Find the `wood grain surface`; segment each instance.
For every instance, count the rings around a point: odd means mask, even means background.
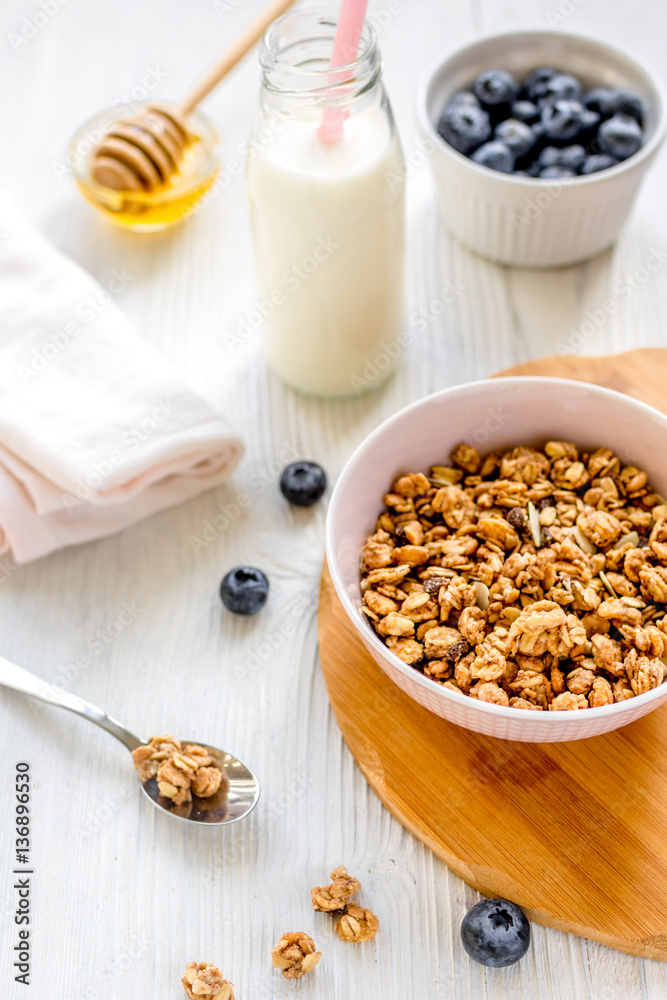
[[[571,354],[536,359],[498,372],[498,376],[523,375],[535,375],[574,379],[600,385],[631,396],[663,411],[667,411],[667,350],[663,348],[645,348],[625,352],[614,355],[583,357]]]
[[[416,89],[427,64],[486,33],[533,28],[580,32],[635,52],[645,65],[664,68],[667,6],[648,0],[368,0],[408,166],[408,257],[405,356],[394,379],[359,400],[321,402],[287,390],[264,366],[257,327],[248,324],[256,295],[243,167],[259,76],[256,58],[242,63],[203,107],[224,132],[225,163],[219,184],[203,210],[173,232],[141,236],[112,229],[80,199],[64,156],[68,139],[85,120],[129,96],[176,99],[262,7],[265,0],[72,0],[68,3],[4,0],[0,10],[0,64],[4,133],[11,141],[1,181],[47,238],[107,287],[117,271],[127,283],[114,299],[137,331],[235,424],[246,440],[248,452],[231,483],[121,534],[20,567],[0,558],[0,653],[108,710],[137,732],[194,732],[242,757],[261,777],[262,799],[248,822],[219,832],[177,829],[138,794],[126,751],[85,722],[0,691],[0,999],[70,1000],[73,989],[89,1000],[179,1000],[183,967],[191,959],[218,961],[242,1000],[342,1000],[667,1000],[667,964],[636,958],[580,937],[534,924],[530,955],[510,970],[485,969],[467,958],[457,933],[462,915],[479,896],[384,808],[353,761],[332,712],[317,658],[316,605],[323,556],[325,505],[299,512],[281,502],[276,475],[291,458],[313,458],[325,466],[332,484],[355,447],[387,416],[425,394],[563,350],[585,356],[667,344],[666,149],[648,173],[630,220],[615,248],[580,266],[537,273],[493,265],[455,244],[438,222],[429,161],[413,113]],[[14,762],[23,758],[33,764],[33,975],[30,990],[12,979],[13,845],[11,813]],[[355,949],[338,940],[328,920],[312,913],[308,890],[340,862],[354,871],[383,926],[375,942]],[[241,562],[261,566],[271,579],[271,600],[253,621],[233,620],[222,612],[216,589],[225,570]],[[293,928],[310,932],[325,956],[313,975],[291,985],[271,968],[269,953],[282,933]],[[123,628],[119,620],[126,603],[136,616]]]

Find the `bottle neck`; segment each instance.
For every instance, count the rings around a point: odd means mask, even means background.
[[[373,101],[375,95],[381,92],[381,61],[373,29],[368,23],[364,26],[358,52],[355,59],[346,65],[332,70],[330,65],[336,26],[337,11],[333,10],[295,11],[278,19],[266,33],[260,52],[263,90],[273,103],[297,115],[335,106],[351,113]]]

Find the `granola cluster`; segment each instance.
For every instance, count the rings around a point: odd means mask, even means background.
[[[235,996],[233,984],[224,978],[219,968],[209,963],[201,963],[189,962],[181,981],[189,1000],[202,1000],[202,998],[209,998],[209,1000],[234,1000]]]
[[[331,882],[327,887],[317,886],[310,890],[313,909],[317,911],[332,912],[343,910],[351,900],[352,896],[359,892],[361,884],[358,880],[348,875],[346,867],[340,866],[330,874]]]
[[[154,736],[147,745],[138,747],[131,753],[142,783],[156,777],[160,794],[178,806],[191,803],[193,795],[202,798],[209,798],[219,791],[223,783],[223,775],[216,761],[203,746],[195,744],[183,744],[172,736]]]
[[[313,939],[304,932],[288,932],[282,936],[278,944],[271,952],[274,967],[280,970],[285,978],[295,979],[300,978],[312,970],[322,957],[322,952],[316,951]]]
[[[355,943],[368,941],[374,938],[379,929],[379,920],[369,909],[350,904],[335,925],[336,932],[342,940]]]
[[[338,917],[335,927],[337,934],[344,940],[350,942],[359,942],[368,941],[375,937],[379,929],[379,920],[370,910],[351,904],[351,898],[361,890],[361,884],[356,878],[350,877],[345,866],[339,866],[330,874],[331,882],[327,887],[318,886],[311,889],[312,905],[314,910],[332,913]]]
[[[664,681],[667,646],[667,502],[650,488],[645,472],[624,463],[607,447],[583,453],[571,442],[548,441],[543,448],[521,446],[480,456],[473,446],[460,443],[451,454],[451,465],[400,476],[383,499],[386,507],[361,552],[363,612],[386,646],[406,663],[449,689],[489,703],[537,711],[579,710],[623,701],[651,690]]]
[[[315,911],[327,912],[336,917],[335,930],[341,939],[348,942],[368,941],[375,937],[379,928],[378,918],[369,910],[352,904],[350,899],[361,890],[361,882],[348,874],[346,867],[340,866],[330,873],[331,883],[327,886],[317,886],[311,889],[312,906]],[[285,933],[271,953],[274,967],[280,970],[285,978],[295,979],[300,978],[313,969],[322,957],[322,952],[316,951],[314,941],[305,931]]]

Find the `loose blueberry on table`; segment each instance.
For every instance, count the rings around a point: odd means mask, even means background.
[[[257,568],[246,566],[237,566],[228,572],[224,577],[220,586],[220,595],[223,603],[228,610],[236,614],[247,616],[255,614],[262,609],[267,600],[269,591],[269,582],[265,574]]]
[[[501,899],[483,899],[468,911],[461,924],[461,935],[463,946],[470,957],[481,964],[493,967],[506,967],[519,961],[526,953],[530,944],[530,924],[521,909],[512,902]]]
[[[324,494],[327,484],[327,478],[324,469],[318,464],[311,461],[300,460],[289,464],[282,472],[280,480],[280,489],[284,497],[292,504],[304,507],[310,506],[318,502]]]
[[[537,67],[520,84],[508,71],[494,68],[484,71],[473,81],[471,89],[454,94],[443,108],[437,131],[449,145],[481,166],[520,177],[562,180],[605,170],[635,154],[644,142],[644,112],[640,96],[628,89],[596,87],[584,92],[580,79],[550,67]]]

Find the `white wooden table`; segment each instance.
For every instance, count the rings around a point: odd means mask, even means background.
[[[656,1000],[667,996],[666,968],[536,925],[530,955],[509,971],[486,970],[467,959],[459,941],[458,924],[476,895],[384,810],[356,768],[332,716],[318,664],[315,603],[323,549],[324,504],[311,511],[290,510],[276,491],[277,472],[294,456],[323,462],[333,481],[355,445],[386,416],[425,393],[572,345],[587,354],[667,342],[667,266],[646,276],[641,267],[653,248],[665,252],[665,156],[650,174],[630,223],[616,249],[580,267],[548,273],[517,272],[476,259],[439,230],[428,167],[420,156],[412,106],[417,79],[432,58],[482,33],[518,27],[557,27],[589,33],[634,50],[653,65],[664,65],[667,7],[649,0],[370,0],[385,59],[386,80],[409,161],[409,325],[413,334],[402,368],[386,388],[352,402],[320,402],[299,397],[266,372],[255,337],[231,350],[226,337],[248,312],[255,292],[243,178],[235,175],[203,213],[170,234],[140,237],[110,229],[81,202],[62,163],[65,141],[82,120],[136,88],[176,97],[260,5],[258,0],[43,0],[4,1],[2,10],[3,178],[48,237],[106,284],[115,268],[131,278],[117,300],[135,326],[238,426],[248,442],[247,457],[229,485],[118,535],[17,569],[5,560],[0,571],[0,649],[4,655],[111,711],[141,735],[164,731],[197,734],[232,750],[257,770],[263,785],[262,801],[249,821],[221,831],[188,829],[155,812],[134,787],[128,758],[108,736],[73,717],[6,692],[0,693],[0,998],[166,999],[182,996],[179,979],[189,959],[215,961],[236,984],[238,1000],[254,1000],[291,995],[326,1000],[468,1000]],[[9,812],[15,760],[33,762],[32,990],[13,982],[12,830]],[[330,922],[310,909],[309,888],[342,862],[364,881],[363,896],[383,922],[376,945],[346,946],[336,938]],[[256,61],[251,58],[207,106],[226,134],[228,161],[240,163],[257,85]],[[271,602],[259,617],[245,622],[223,613],[216,590],[223,571],[242,561],[264,567],[272,582]],[[294,985],[272,971],[269,950],[288,928],[312,932],[325,957],[317,973]],[[252,496],[251,505],[201,547],[205,525],[242,491]],[[465,287],[443,311],[439,305],[448,281]],[[599,312],[610,297],[618,304],[612,315]]]

